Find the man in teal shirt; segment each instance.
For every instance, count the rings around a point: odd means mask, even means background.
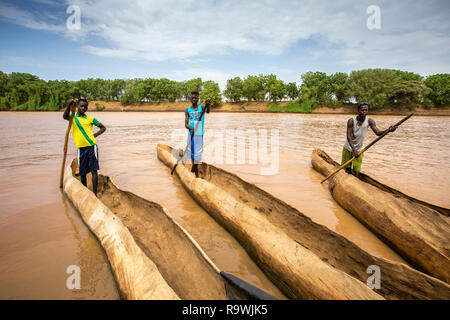
[[[203,150],[203,141],[205,112],[208,113],[210,112],[210,100],[206,101],[205,107],[206,109],[204,113],[202,105],[198,105],[199,97],[199,93],[195,91],[191,93],[190,98],[192,105],[186,109],[185,114],[185,127],[189,130],[188,135],[188,146],[186,156],[192,160],[192,167],[191,172],[195,173],[196,177],[198,177],[198,164],[201,163],[201,159]],[[194,135],[192,137],[192,133],[195,129]]]

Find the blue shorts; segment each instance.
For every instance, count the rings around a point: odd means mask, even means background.
[[[196,163],[201,163],[203,148],[203,136],[201,135],[194,135],[193,139],[192,139],[190,144],[187,149],[186,154],[186,158],[189,159],[193,159],[195,164]],[[190,136],[190,132],[188,135],[188,141],[189,143]]]
[[[78,149],[78,160],[79,172],[80,176],[86,175],[89,172],[95,171],[99,170],[98,153],[98,147],[99,146],[95,145],[94,146],[90,146],[81,148]]]

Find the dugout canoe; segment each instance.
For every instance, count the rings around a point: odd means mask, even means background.
[[[450,232],[449,209],[433,205],[406,195],[361,173],[361,180],[341,170],[329,181],[329,189],[334,199],[344,208],[385,242],[414,267],[448,283],[450,279]],[[313,168],[325,176],[331,173],[339,164],[320,149],[314,149],[311,160]]]
[[[179,163],[175,172],[187,192],[220,224],[239,241],[253,259],[280,290],[292,299],[450,299],[450,285],[416,270],[402,263],[391,262],[371,255],[360,248],[352,242],[322,225],[316,223],[296,209],[254,185],[243,180],[236,175],[206,163],[199,164],[199,179],[190,170],[190,166]],[[173,150],[170,146],[159,144],[157,148],[158,158],[171,169],[177,160],[179,150]],[[370,290],[367,285],[369,275],[366,269],[372,265],[378,265],[382,271],[382,284],[380,289]]]
[[[125,299],[171,300],[180,299],[211,299],[215,300],[230,299],[275,299],[263,291],[220,270],[210,259],[188,232],[168,215],[162,206],[142,198],[130,192],[120,190],[108,176],[99,175],[98,184],[98,198],[75,177],[74,173],[78,165],[75,158],[65,171],[64,180],[64,192],[79,212],[82,219],[97,238],[107,254],[121,297]],[[91,180],[88,176],[88,188]]]

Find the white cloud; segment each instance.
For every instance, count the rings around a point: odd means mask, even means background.
[[[42,30],[56,32],[64,32],[65,27],[60,25],[52,24],[40,20],[33,14],[24,10],[19,9],[9,4],[4,3],[0,3],[0,18],[9,22],[17,24],[32,29]]]
[[[274,1],[259,2],[233,1],[209,1],[136,1],[134,5],[117,1],[77,2],[82,10],[82,16],[86,21],[83,26],[91,29],[92,33],[108,41],[109,49],[91,46],[86,48],[90,52],[105,56],[116,55],[149,60],[183,59],[208,54],[225,54],[231,51],[251,51],[271,55],[279,55],[290,45],[300,39],[309,37],[311,33],[302,27],[302,22],[308,23],[308,16],[301,17],[295,14],[303,10],[299,3],[294,1],[287,5],[280,5]]]
[[[103,0],[94,2],[88,1],[78,1],[88,25],[92,24],[92,33],[107,41],[109,47],[91,46],[86,48],[89,52],[102,56],[113,56],[132,59],[143,59],[157,61],[189,58],[206,55],[226,54],[235,51],[255,52],[265,55],[280,55],[298,41],[314,38],[320,39],[321,48],[311,49],[312,58],[323,58],[329,51],[344,64],[366,67],[390,67],[401,66],[420,69],[420,66],[436,64],[438,68],[445,67],[449,72],[449,63],[443,60],[450,52],[448,12],[438,6],[448,6],[445,1],[436,1],[424,4],[407,1],[381,1],[379,5],[381,10],[382,29],[370,31],[366,26],[367,15],[366,10],[371,1],[297,1],[212,1],[208,0],[188,1],[136,1],[133,6],[128,2]]]
[[[47,5],[56,6],[60,6],[61,4],[54,0],[31,0],[34,2]]]
[[[91,36],[100,41],[83,46],[84,50],[94,55],[135,60],[162,61],[185,61],[211,55],[225,55],[237,52],[249,52],[271,56],[282,55],[293,46],[308,40],[314,40],[314,45],[306,50],[305,56],[297,58],[311,61],[332,58],[342,66],[352,68],[386,67],[393,68],[403,68],[425,74],[450,71],[450,43],[449,39],[450,25],[448,18],[449,1],[376,1],[381,10],[381,30],[368,30],[366,26],[367,15],[366,10],[374,1],[342,0],[338,1],[288,0],[283,1],[269,0],[264,1],[210,0],[123,1],[115,0],[80,0],[66,2],[67,6],[74,3],[81,8],[81,30],[77,33],[70,32],[62,27],[40,20],[30,13],[7,5],[0,5],[0,17],[31,28],[60,32],[75,39],[92,40]]]

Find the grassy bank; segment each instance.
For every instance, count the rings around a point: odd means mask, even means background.
[[[283,112],[304,113],[310,113],[314,110],[313,109],[311,104],[305,103],[301,104],[297,102],[292,101],[285,105],[285,106],[274,103],[270,103],[268,104],[269,106],[268,111],[273,112]]]

